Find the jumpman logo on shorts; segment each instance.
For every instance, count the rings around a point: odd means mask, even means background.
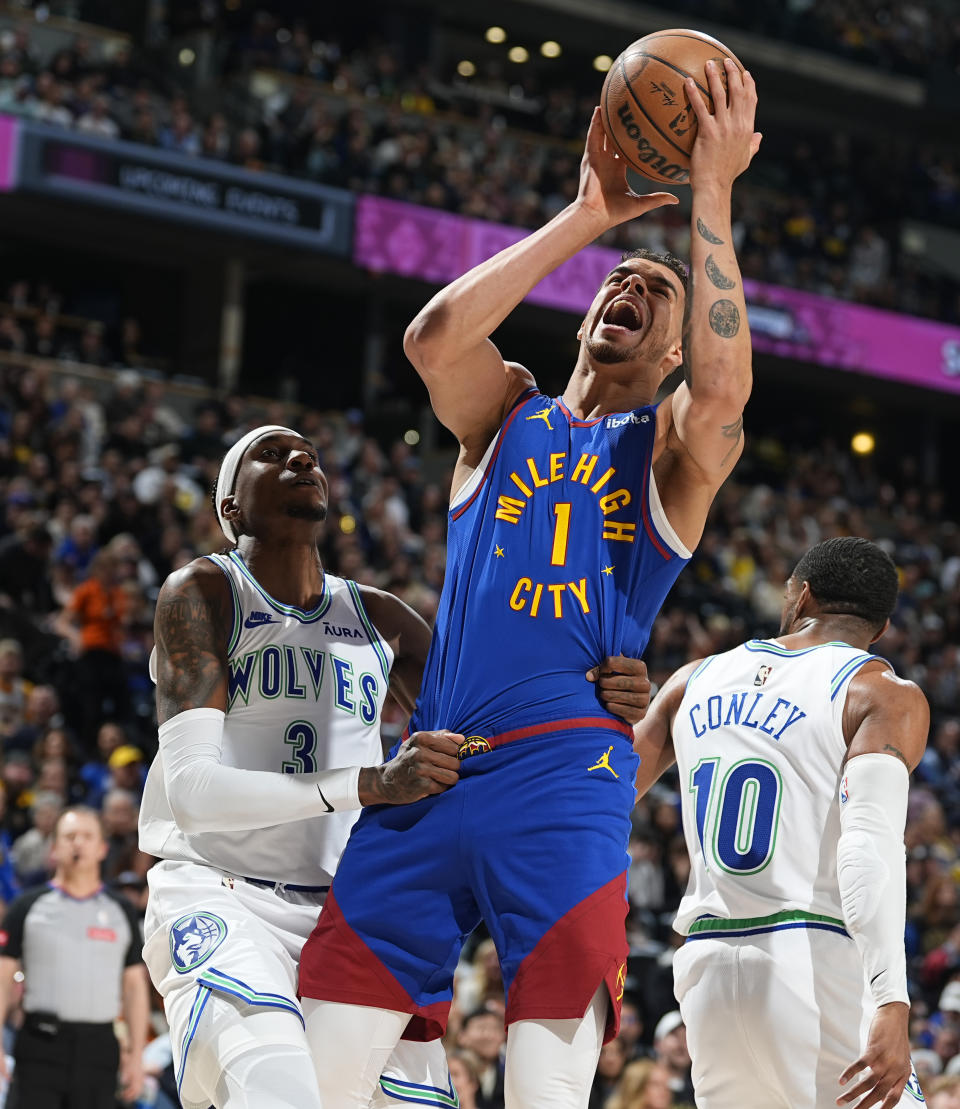
[[[609,762],[610,755],[615,747],[611,745],[604,754],[601,755],[596,764],[592,766],[588,767],[588,772],[593,770],[604,769],[608,770],[615,778],[619,779],[619,775],[611,766]]]
[[[549,430],[553,430],[548,417],[555,407],[552,403],[549,407],[545,407],[526,418],[527,421],[541,419],[545,422]]]

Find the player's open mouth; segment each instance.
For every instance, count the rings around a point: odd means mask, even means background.
[[[633,332],[641,330],[643,326],[643,320],[640,308],[636,302],[631,299],[622,297],[613,300],[604,313],[601,322],[605,326],[629,332]]]

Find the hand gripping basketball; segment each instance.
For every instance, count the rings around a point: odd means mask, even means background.
[[[598,224],[597,234],[661,206],[678,203],[677,197],[670,193],[656,192],[641,196],[633,192],[626,180],[627,162],[615,152],[604,130],[599,106],[594,109],[588,131],[584,153],[581,163],[578,203]]]
[[[690,184],[694,187],[709,187],[713,185],[728,190],[737,176],[744,172],[759,149],[762,135],[753,129],[757,100],[756,86],[749,72],[741,73],[734,62],[725,58],[724,67],[729,96],[725,93],[721,71],[713,60],[706,62],[705,69],[714,107],[712,113],[692,77],[685,80],[685,90],[698,119],[698,133],[691,152]]]

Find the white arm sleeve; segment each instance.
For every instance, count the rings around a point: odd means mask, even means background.
[[[859,949],[874,999],[880,1005],[896,1001],[909,1004],[904,943],[906,899],[906,874],[904,835],[910,774],[904,764],[892,755],[870,753],[852,757],[846,766],[840,790],[840,812],[841,832],[837,853],[838,882],[846,925]]]
[[[186,833],[240,831],[262,828],[361,807],[358,795],[359,766],[298,775],[241,769],[222,765],[221,760],[225,712],[210,707],[186,710],[160,725],[159,738],[165,790],[170,807],[180,829]]]

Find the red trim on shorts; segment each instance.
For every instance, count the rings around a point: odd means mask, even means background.
[[[301,955],[297,996],[411,1013],[411,1019],[403,1034],[403,1039],[421,1041],[437,1039],[445,1033],[450,1005],[450,1001],[436,1002],[426,1006],[418,1006],[392,973],[347,922],[332,892],[327,896],[317,924],[306,942]]]
[[[604,1037],[605,1044],[618,1034],[629,947],[626,940],[625,923],[627,908],[625,871],[575,906],[547,931],[534,948],[522,961],[508,991],[505,1020],[507,1024],[524,1019],[566,1019],[582,1017],[601,983],[606,983],[611,1002],[608,1012]]]
[[[451,521],[456,521],[470,506],[479,494],[494,466],[503,443],[505,435],[520,409],[538,391],[531,387],[519,397],[509,415],[499,431],[497,445],[480,481],[468,500],[451,513]]]
[[[553,721],[532,725],[493,735],[481,737],[493,748],[518,740],[546,734],[574,730],[591,730],[598,729],[615,731],[633,740],[633,728],[624,721],[607,718],[584,717]],[[401,742],[406,742],[411,734],[407,726],[401,736]]]

